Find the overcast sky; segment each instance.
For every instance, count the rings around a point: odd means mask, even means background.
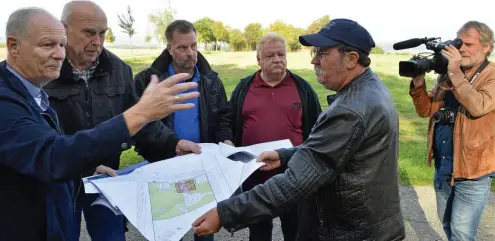
[[[443,1],[435,0],[413,0],[403,1],[381,0],[310,0],[300,1],[278,0],[252,0],[246,1],[224,0],[170,0],[173,8],[177,10],[177,18],[194,21],[206,16],[242,30],[246,25],[252,22],[259,22],[265,27],[277,20],[281,20],[299,27],[305,28],[314,20],[327,14],[332,18],[349,18],[357,21],[369,30],[377,43],[387,43],[396,42],[416,37],[441,37],[443,41],[453,38],[458,28],[465,22],[471,20],[477,20],[487,23],[491,28],[495,28],[495,1],[481,0],[462,1],[458,0]],[[126,12],[126,6],[130,5],[136,19],[135,26],[137,33],[133,38],[133,44],[143,44],[145,35],[151,33],[150,25],[146,18],[151,12],[162,9],[168,6],[168,0],[94,0],[107,14],[110,26],[114,31],[118,44],[128,43],[128,38],[122,33],[117,24],[117,14]],[[63,7],[68,0],[3,0],[0,9],[0,38],[4,42],[5,24],[11,12],[22,7],[35,6],[44,8],[59,18]]]

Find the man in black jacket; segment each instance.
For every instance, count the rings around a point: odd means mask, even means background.
[[[390,93],[378,76],[369,68],[370,62],[368,55],[375,44],[368,31],[354,21],[346,19],[334,19],[321,29],[319,33],[302,36],[298,39],[303,45],[314,46],[312,62],[314,66],[318,81],[328,89],[337,93],[329,99],[329,106],[320,116],[312,130],[309,137],[302,145],[289,149],[285,149],[263,153],[258,158],[266,163],[262,170],[268,170],[282,166],[287,166],[285,173],[274,176],[262,185],[258,185],[251,190],[217,204],[217,208],[212,209],[193,223],[193,229],[196,234],[203,235],[218,232],[221,226],[232,232],[261,221],[272,218],[299,203],[304,206],[308,213],[300,223],[307,223],[309,229],[298,233],[298,240],[344,240],[348,241],[377,240],[402,240],[405,236],[404,224],[400,206],[398,175],[398,153],[399,125],[398,114]]]
[[[231,112],[228,104],[224,87],[222,82],[217,73],[213,71],[209,64],[202,54],[197,49],[197,41],[196,30],[193,24],[184,20],[176,20],[167,26],[166,33],[167,43],[167,47],[157,59],[153,62],[151,67],[138,73],[135,78],[136,92],[141,95],[149,83],[151,75],[157,75],[160,79],[164,79],[176,73],[188,73],[193,77],[184,82],[196,82],[199,86],[200,97],[188,103],[194,103],[195,107],[188,110],[175,113],[163,119],[162,122],[171,129],[181,138],[192,141],[196,143],[214,143],[223,142],[230,145],[233,145],[231,141],[232,137],[229,116]],[[196,236],[194,240],[213,240],[213,235],[201,238]]]
[[[227,99],[223,84],[219,76],[210,66],[206,59],[197,49],[197,41],[196,30],[193,24],[184,20],[176,20],[169,25],[166,30],[166,36],[168,43],[167,47],[157,59],[152,63],[151,67],[142,71],[136,75],[135,80],[136,90],[139,97],[150,81],[150,76],[156,74],[160,79],[164,79],[175,73],[188,73],[194,76],[184,82],[198,82],[199,86],[200,98],[197,100],[196,107],[187,111],[173,114],[162,120],[163,123],[176,132],[179,137],[195,142],[208,142],[215,143],[222,142],[232,145],[232,134],[230,128],[230,121],[229,116],[231,112]]]
[[[260,69],[253,74],[242,79],[232,94],[231,103],[233,110],[233,116],[231,122],[235,146],[246,146],[284,139],[289,139],[294,146],[302,144],[307,138],[321,111],[319,100],[314,90],[307,81],[287,69],[286,48],[286,40],[277,33],[268,33],[259,40],[257,46],[257,61]],[[296,207],[285,212],[280,216],[282,231],[286,241],[294,240],[297,233],[298,211]],[[272,219],[249,226],[249,239],[255,241],[271,241],[273,228]],[[256,171],[244,182],[240,191],[248,191],[256,185],[261,184],[274,175],[283,172],[283,169],[269,171]]]
[[[132,69],[118,57],[103,47],[107,25],[106,15],[100,7],[91,1],[74,1],[65,5],[61,19],[66,31],[67,39],[66,51],[67,55],[63,63],[59,78],[49,83],[45,88],[52,106],[58,114],[63,131],[67,134],[73,134],[81,130],[90,129],[101,123],[118,115],[134,105],[138,100],[132,84]],[[158,121],[149,124],[133,137],[131,142],[122,143],[121,150],[101,159],[103,164],[94,169],[88,168],[75,183],[77,223],[80,224],[81,215],[83,211],[88,232],[93,241],[105,240],[125,240],[126,220],[123,215],[114,215],[112,211],[102,206],[91,206],[99,194],[85,194],[81,178],[92,175],[106,173],[115,176],[115,169],[119,169],[121,152],[129,149],[132,145],[136,145],[136,150],[146,159],[151,162],[165,159],[179,153],[191,151],[199,152],[199,148],[196,144],[186,140],[181,140],[168,128]],[[142,145],[146,150],[139,150]]]

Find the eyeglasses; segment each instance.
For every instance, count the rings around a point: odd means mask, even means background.
[[[316,58],[320,59],[322,56],[327,55],[330,53],[327,51],[322,51],[322,49],[320,48],[313,48],[310,53],[312,59],[316,57]]]

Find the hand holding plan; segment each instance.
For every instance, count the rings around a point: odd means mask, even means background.
[[[101,175],[83,179],[85,188],[101,194],[105,198],[100,200],[94,205],[105,205],[116,213],[120,212],[149,240],[164,240],[177,241],[191,229],[191,223],[211,209],[216,207],[217,203],[230,197],[250,175],[264,164],[256,161],[256,157],[267,157],[262,160],[276,160],[278,156],[274,156],[271,151],[281,148],[290,148],[293,144],[288,140],[283,140],[242,147],[236,147],[223,143],[199,143],[201,150],[200,154],[188,154],[149,164],[145,163],[138,164],[124,174],[120,174],[121,170],[117,171],[118,176],[112,177]]]
[[[279,154],[275,151],[269,151],[261,153],[256,159],[256,162],[262,162],[266,164],[262,166],[258,169],[265,171],[268,171],[273,170],[280,167],[281,165]]]

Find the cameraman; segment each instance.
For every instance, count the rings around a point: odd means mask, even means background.
[[[428,165],[431,166],[431,160],[435,159],[435,169],[434,184],[437,202],[437,211],[447,237],[449,241],[458,240],[474,240],[490,191],[491,180],[495,175],[495,64],[488,61],[488,56],[492,53],[494,38],[493,32],[486,24],[475,21],[471,21],[464,24],[456,34],[464,42],[459,50],[452,46],[448,46],[440,52],[449,61],[446,75],[442,75],[438,77],[436,86],[427,94],[424,75],[413,78],[410,87],[410,92],[417,114],[421,117],[430,117],[428,132]]]

